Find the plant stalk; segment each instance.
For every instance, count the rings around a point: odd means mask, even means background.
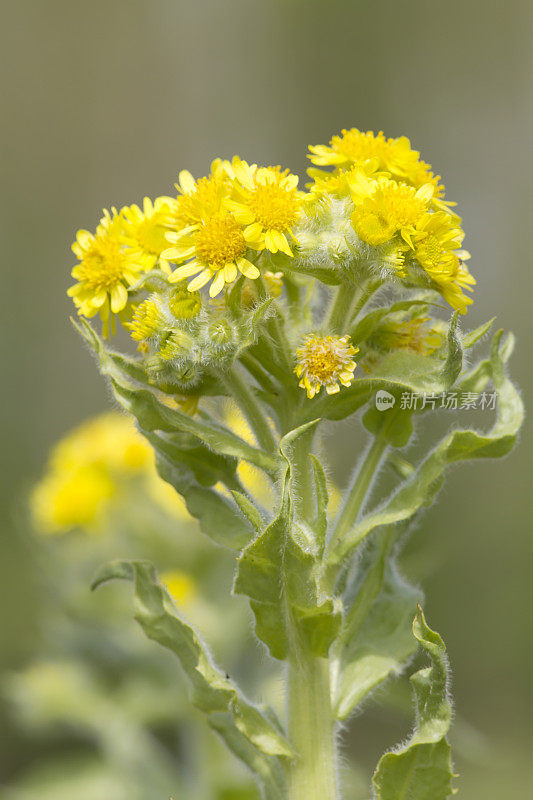
[[[288,777],[288,800],[338,800],[335,749],[335,722],[331,707],[329,661],[300,650],[293,654],[289,662],[288,673],[288,706],[290,739],[299,756],[290,766]]]
[[[368,491],[378,469],[387,446],[386,440],[381,431],[374,439],[368,451],[360,468],[355,475],[344,506],[334,529],[328,545],[328,552],[332,552],[337,544],[343,539],[355,522],[365,500]]]
[[[256,399],[252,390],[236,366],[230,371],[223,376],[224,381],[249,423],[260,447],[270,453],[277,451],[277,442],[268,420],[260,404]]]

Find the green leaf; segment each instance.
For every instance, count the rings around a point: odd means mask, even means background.
[[[334,711],[338,719],[345,720],[368,694],[391,675],[398,675],[416,650],[416,644],[411,634],[412,620],[418,603],[421,599],[421,592],[408,584],[400,575],[392,558],[388,555],[390,540],[389,536],[384,536],[378,546],[364,556],[360,576],[355,585],[355,600],[346,613],[344,627],[335,648],[335,653],[339,666],[339,676],[333,699]]]
[[[401,409],[397,397],[395,406],[392,408],[380,410],[373,405],[369,407],[363,416],[362,421],[367,430],[375,435],[382,434],[385,441],[390,445],[394,447],[404,447],[408,443],[413,431],[412,411],[405,409]]]
[[[351,338],[354,344],[358,345],[367,340],[374,332],[384,318],[391,314],[403,311],[408,311],[418,306],[423,309],[432,299],[434,293],[428,293],[427,295],[406,300],[399,301],[389,306],[375,308],[357,320],[357,322],[351,332]]]
[[[457,333],[457,327],[459,312],[455,311],[449,325],[447,337],[448,350],[446,360],[439,374],[443,387],[442,391],[449,389],[455,382],[460,374],[463,363],[463,353],[461,343]]]
[[[256,539],[244,549],[239,559],[234,591],[248,596],[256,621],[255,629],[258,636],[268,647],[274,658],[284,659],[288,658],[290,641],[296,636],[305,643],[310,652],[325,657],[340,628],[342,614],[333,599],[324,595],[319,582],[320,561],[315,540],[311,533],[297,517],[295,511],[293,478],[296,467],[293,458],[297,441],[309,431],[310,425],[305,425],[288,434],[282,439],[280,451],[286,462],[286,468],[283,476],[280,508],[276,517]]]
[[[417,721],[415,731],[407,743],[397,750],[386,753],[381,759],[373,779],[376,800],[443,800],[455,792],[451,783],[453,776],[449,744],[445,737],[450,727],[452,711],[447,689],[448,679],[448,667],[445,647],[441,637],[427,626],[420,607],[413,623],[413,634],[432,661],[431,667],[418,671],[411,678],[416,700]]]
[[[278,726],[271,721],[273,712],[254,705],[246,700],[236,685],[215,665],[209,652],[196,633],[180,616],[165,590],[157,581],[155,570],[150,563],[141,561],[116,561],[102,567],[92,585],[93,590],[110,579],[124,579],[134,582],[134,600],[135,618],[147,636],[170,650],[176,655],[191,684],[191,702],[206,715],[221,713],[227,715],[226,728],[219,730],[223,736],[225,729],[231,730],[233,735],[241,734],[255,748],[255,757],[260,760],[265,756],[293,757],[293,750]]]
[[[499,347],[501,331],[494,337],[491,360],[491,370],[493,383],[498,396],[498,415],[493,428],[485,435],[473,430],[452,430],[421,463],[409,479],[399,487],[379,509],[363,518],[344,540],[340,540],[330,557],[330,565],[338,565],[376,528],[397,523],[409,519],[423,507],[431,503],[442,485],[444,472],[449,465],[455,462],[480,458],[495,458],[505,456],[513,447],[524,416],[523,405],[519,394],[509,379],[505,376]]]
[[[489,320],[475,329],[474,329],[463,336],[462,344],[465,349],[473,347],[490,329],[495,321],[496,317],[494,317]]]
[[[241,492],[236,490],[232,490],[232,496],[239,507],[241,511],[251,524],[255,531],[258,533],[262,530],[264,522],[261,513],[249,499],[248,497]]]
[[[140,428],[144,431],[184,432],[196,436],[202,442],[220,454],[227,455],[246,460],[269,473],[275,473],[278,465],[277,460],[260,449],[250,445],[225,427],[214,422],[201,421],[161,403],[149,390],[135,389],[112,378],[111,383],[115,396],[121,405],[138,420]]]
[[[102,373],[110,378],[112,388],[119,403],[138,420],[140,426],[143,431],[183,432],[195,436],[208,447],[223,455],[243,459],[268,472],[275,473],[278,465],[276,460],[261,450],[247,443],[223,426],[213,421],[201,421],[170,407],[159,401],[151,390],[132,385],[131,377],[140,382],[140,377],[136,377],[139,366],[138,362],[108,350],[105,344],[86,321],[82,319],[82,325],[77,327],[88,343],[98,359]]]
[[[319,554],[322,555],[324,550],[327,534],[327,528],[328,522],[327,515],[328,501],[329,501],[326,476],[323,468],[317,457],[312,454],[310,456],[312,464],[315,482],[316,510],[316,519],[314,520],[313,529],[315,533],[315,537],[318,547]]]
[[[255,776],[261,787],[265,800],[286,800],[287,794],[284,771],[279,758],[267,756],[259,751],[239,729],[233,724],[233,720],[229,714],[215,713],[208,717],[209,726],[219,734],[230,751],[246,765]]]
[[[239,550],[249,543],[253,535],[253,529],[241,515],[231,501],[214,489],[201,484],[185,460],[180,459],[175,450],[169,450],[168,444],[159,433],[144,433],[156,451],[156,465],[159,475],[174,487],[184,500],[188,511],[198,521],[203,532],[219,545]],[[235,486],[234,479],[230,482],[226,477],[226,481],[229,486]]]

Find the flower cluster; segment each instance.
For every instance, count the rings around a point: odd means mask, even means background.
[[[139,350],[151,385],[170,395],[200,395],[206,379],[219,369],[229,369],[240,353],[253,346],[269,314],[295,316],[289,307],[305,286],[309,297],[316,279],[352,293],[354,286],[392,287],[436,292],[454,308],[464,314],[472,300],[466,293],[475,283],[464,262],[470,257],[462,247],[464,235],[459,217],[453,212],[440,179],[405,137],[392,138],[352,129],[332,138],[329,145],[311,146],[308,190],[299,190],[297,176],[278,166],[258,166],[238,158],[213,161],[208,175],[196,179],[186,170],[179,172],[175,196],[161,197],[117,210],[106,211],[94,233],[79,231],[72,250],[80,261],[71,273],[78,282],[68,290],[83,317],[101,314],[105,337],[114,329],[117,314]],[[292,332],[292,367],[311,400],[323,386],[330,395],[352,382],[355,363],[352,358],[360,341],[350,342],[349,327],[335,329],[312,325],[313,311],[308,298],[305,314]],[[406,320],[396,345],[421,340],[422,322]],[[438,346],[417,344],[418,352],[435,352]],[[366,369],[372,360],[365,356]]]
[[[396,277],[408,285],[426,285],[437,290],[453,308],[464,314],[472,301],[462,290],[469,289],[476,283],[465,264],[470,255],[461,247],[464,236],[460,218],[450,210],[454,204],[444,199],[445,191],[440,179],[412,148],[407,137],[386,139],[382,132],[377,135],[352,129],[332,138],[329,147],[319,145],[310,147],[310,160],[320,167],[333,167],[332,172],[314,168],[309,171],[314,182],[310,187],[312,205],[323,205],[331,197],[342,200],[338,213],[337,227],[343,231],[348,247],[356,251],[360,261],[391,268]],[[346,216],[351,221],[351,231],[346,224]]]

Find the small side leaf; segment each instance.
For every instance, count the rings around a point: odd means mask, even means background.
[[[483,324],[464,335],[462,342],[463,346],[465,349],[473,347],[490,329],[496,318],[495,316]]]
[[[447,689],[448,679],[448,665],[444,643],[439,635],[427,626],[420,606],[413,624],[413,634],[430,658],[433,665],[414,674],[411,679],[415,695],[417,718],[415,731],[407,743],[397,750],[386,753],[380,760],[373,779],[376,800],[443,800],[453,793],[452,781],[453,775],[449,745],[445,737],[450,727],[452,711]]]
[[[250,523],[256,532],[260,532],[262,530],[264,522],[261,513],[251,501],[241,492],[236,490],[232,490],[231,493],[240,510],[242,513]]]

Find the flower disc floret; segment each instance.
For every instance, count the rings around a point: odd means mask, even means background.
[[[273,253],[280,251],[290,256],[293,255],[287,236],[293,237],[292,229],[300,215],[304,193],[297,191],[298,177],[279,167],[258,167],[234,157],[231,167],[234,191],[231,199],[226,201],[226,205],[240,223],[247,226],[247,235],[255,242],[258,249],[266,248]]]
[[[306,389],[308,398],[313,398],[324,386],[328,394],[338,393],[340,389],[339,383],[346,387],[351,384],[356,364],[353,357],[359,350],[348,343],[350,338],[347,334],[342,337],[330,336],[322,337],[311,333],[306,337],[302,346],[296,350],[297,364],[294,371],[300,380],[299,386]]]
[[[351,216],[352,224],[359,238],[371,245],[378,245],[389,241],[398,231],[407,244],[412,245],[411,238],[417,223],[427,211],[433,194],[432,184],[426,184],[417,190],[407,185],[388,179],[370,180],[362,173],[358,173],[351,182],[352,195],[354,210]]]
[[[470,256],[467,251],[460,249],[464,236],[464,232],[454,218],[444,211],[424,214],[417,224],[413,237],[413,245],[414,257],[438,288],[445,300],[462,313],[466,313],[467,307],[472,303],[472,299],[462,293],[464,288],[470,290],[477,283],[464,263]]]
[[[79,281],[68,290],[81,315],[91,317],[99,312],[104,320],[108,320],[109,312],[120,313],[128,304],[128,288],[137,282],[141,273],[147,269],[146,262],[138,258],[132,250],[124,247],[122,240],[122,222],[115,212],[111,215],[106,211],[104,217],[93,235],[87,230],[79,230],[72,249],[80,262],[73,268],[71,275]]]
[[[179,281],[192,276],[196,276],[188,285],[188,291],[196,291],[212,280],[209,293],[212,298],[216,296],[223,290],[225,283],[233,282],[239,272],[252,279],[259,277],[259,270],[245,256],[248,247],[255,247],[255,238],[250,239],[242,225],[238,223],[234,216],[224,211],[213,216],[197,225],[188,226],[178,233],[169,232],[166,239],[175,245],[163,252],[163,257],[176,262],[192,259],[172,273],[171,281]]]

